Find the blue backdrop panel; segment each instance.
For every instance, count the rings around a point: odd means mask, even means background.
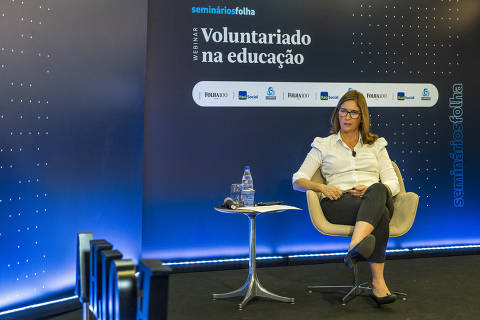
[[[126,257],[136,259],[140,254],[142,190],[143,117],[145,72],[147,1],[86,1],[5,1],[0,9],[0,253],[0,309],[53,295],[73,288],[75,279],[76,232],[92,231],[97,238],[109,239]]]
[[[479,173],[474,162],[479,154],[475,145],[475,114],[472,108],[479,96],[474,70],[478,70],[478,43],[470,40],[479,38],[478,20],[480,9],[477,1],[446,2],[430,1],[417,2],[411,1],[280,1],[231,1],[217,5],[208,1],[190,1],[178,3],[150,2],[147,97],[145,131],[143,245],[142,256],[174,260],[206,257],[247,255],[248,219],[214,212],[213,208],[228,195],[230,183],[240,182],[244,164],[251,165],[257,200],[282,200],[306,210],[262,215],[257,222],[258,254],[273,254],[316,251],[345,250],[348,239],[327,237],[318,234],[311,225],[306,208],[305,195],[291,190],[291,176],[301,164],[314,137],[328,135],[331,108],[279,107],[201,107],[192,100],[192,87],[200,81],[328,82],[399,83],[397,91],[404,92],[401,83],[431,83],[439,89],[439,100],[434,107],[371,107],[372,131],[387,139],[390,156],[401,168],[407,189],[421,195],[415,225],[407,235],[390,241],[390,246],[395,248],[427,245],[480,242],[477,188]],[[309,45],[281,45],[232,43],[219,40],[224,29],[237,32],[294,33],[298,30],[312,38]],[[252,63],[232,63],[227,60],[229,52],[240,53],[245,46],[249,52],[284,53],[289,49],[304,56],[302,63],[287,65]],[[217,41],[207,40],[201,29],[218,31]],[[207,51],[214,53],[211,63],[201,55]],[[456,84],[462,84],[461,95],[453,89]],[[451,102],[452,97],[462,102]],[[455,113],[458,118],[449,119]]]

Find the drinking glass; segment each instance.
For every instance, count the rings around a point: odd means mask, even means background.
[[[238,183],[233,183],[235,184],[231,184],[230,195],[230,196],[234,202],[239,202],[241,199],[241,187],[242,185]]]

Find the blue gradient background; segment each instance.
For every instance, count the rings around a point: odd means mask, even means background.
[[[104,1],[55,1],[2,2],[0,21],[0,46],[15,50],[15,54],[0,52],[0,63],[7,67],[0,69],[0,115],[0,147],[15,151],[0,153],[0,162],[15,165],[0,171],[0,223],[0,310],[9,306],[22,304],[71,291],[75,282],[76,232],[93,232],[96,239],[107,239],[128,258],[139,259],[141,247],[143,125],[145,78],[147,1],[108,0]],[[30,97],[41,100],[40,104],[19,103],[19,99]],[[18,83],[33,83],[32,89],[19,88]],[[39,182],[26,183],[29,178],[39,178]],[[35,131],[32,137],[26,133],[30,130]],[[10,103],[10,98],[15,98],[15,103]],[[38,129],[42,135],[35,136]]]

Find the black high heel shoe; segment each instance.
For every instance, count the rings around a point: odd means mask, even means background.
[[[395,294],[387,295],[383,297],[377,297],[372,291],[370,295],[371,298],[376,302],[378,306],[385,304],[387,304],[392,303],[396,301],[397,297]]]
[[[349,268],[353,268],[353,265],[360,261],[363,261],[369,258],[372,254],[375,247],[375,235],[369,234],[363,239],[351,250],[347,254],[344,258],[344,262]]]

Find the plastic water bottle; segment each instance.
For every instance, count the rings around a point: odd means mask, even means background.
[[[254,197],[255,191],[253,187],[253,179],[250,170],[250,166],[245,166],[243,175],[242,180],[241,200],[243,201],[245,206],[253,206],[254,204]]]

